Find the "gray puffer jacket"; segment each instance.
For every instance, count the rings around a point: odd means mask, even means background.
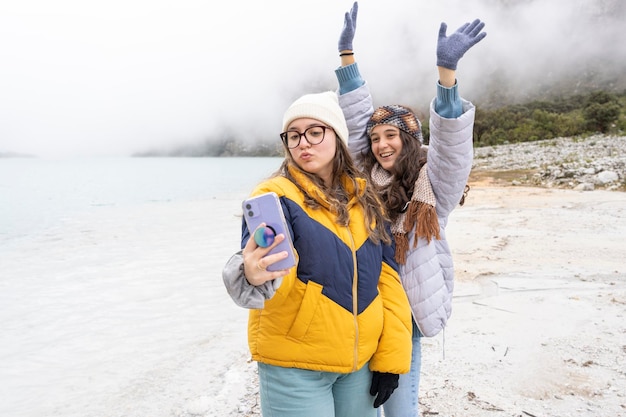
[[[471,102],[463,100],[463,112],[460,117],[453,119],[443,118],[434,111],[434,98],[430,106],[430,137],[427,158],[427,171],[436,199],[436,207],[439,223],[441,239],[428,241],[419,237],[417,247],[413,248],[414,234],[409,235],[410,248],[405,265],[400,265],[400,276],[411,305],[413,316],[421,333],[428,337],[437,335],[445,326],[451,314],[451,306],[454,283],[454,273],[452,257],[445,232],[449,214],[459,204],[469,177],[473,159],[473,145],[472,141],[475,107]],[[339,101],[347,120],[350,133],[349,140],[349,148],[356,161],[360,163],[362,151],[369,149],[369,139],[366,134],[366,125],[373,111],[372,100],[367,83],[360,87],[339,96]]]

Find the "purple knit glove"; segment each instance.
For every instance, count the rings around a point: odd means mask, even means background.
[[[355,1],[350,11],[345,13],[344,22],[343,28],[338,42],[338,51],[347,50],[352,50],[353,48],[352,44],[355,33],[358,8],[358,2]]]
[[[446,38],[447,24],[443,21],[440,27],[437,48],[437,66],[444,67],[455,71],[458,63],[463,54],[486,36],[486,32],[481,32],[485,24],[478,19],[470,23],[466,23],[457,29],[457,31],[450,36]]]

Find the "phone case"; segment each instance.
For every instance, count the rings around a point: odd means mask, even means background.
[[[273,242],[274,236],[283,233],[286,238],[281,243],[271,250],[268,254],[272,254],[287,250],[288,257],[267,267],[268,271],[273,271],[291,268],[296,265],[295,254],[291,237],[279,199],[276,193],[270,192],[243,200],[242,206],[244,217],[251,236],[259,246],[265,247],[270,246]],[[266,224],[265,228],[258,230],[257,229],[262,222]]]

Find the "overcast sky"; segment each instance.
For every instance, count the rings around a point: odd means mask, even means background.
[[[263,1],[248,0],[221,2],[202,0],[19,0],[0,3],[0,152],[27,153],[49,158],[80,156],[125,156],[137,151],[196,143],[228,131],[243,139],[278,138],[282,115],[288,104],[303,93],[337,88],[334,70],[338,65],[337,41],[343,22],[343,15],[353,4],[348,0]],[[562,71],[575,72],[580,63],[594,61],[622,63],[626,60],[623,6],[619,16],[600,17],[603,10],[623,0],[360,0],[354,48],[361,72],[370,84],[377,104],[399,103],[426,106],[436,91],[435,49],[440,21],[448,22],[448,35],[464,22],[479,18],[486,22],[487,37],[467,53],[460,63],[457,71],[461,95],[471,100],[479,100],[490,78],[506,76],[513,89],[557,79]],[[505,10],[502,2],[515,5]]]

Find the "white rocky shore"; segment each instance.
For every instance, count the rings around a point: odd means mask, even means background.
[[[585,138],[560,138],[537,141],[494,146],[476,147],[473,169],[473,176],[491,176],[498,180],[513,185],[539,186],[549,188],[565,188],[588,191],[598,188],[610,190],[626,191],[626,136],[595,135]]]

